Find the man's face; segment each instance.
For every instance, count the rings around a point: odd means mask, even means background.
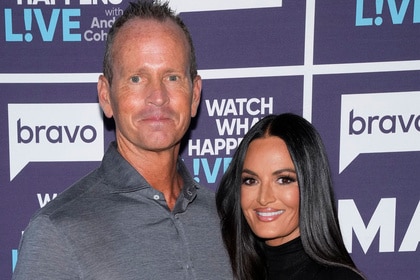
[[[118,143],[129,147],[147,151],[164,151],[178,144],[188,128],[190,121],[196,114],[201,92],[201,80],[199,76],[192,82],[189,72],[189,47],[183,31],[172,21],[159,22],[154,20],[133,19],[126,23],[115,37],[113,48],[113,63],[112,67],[113,75],[112,85],[110,87],[105,78],[101,77],[98,86],[100,102],[106,116],[113,117],[116,123],[116,135]]]

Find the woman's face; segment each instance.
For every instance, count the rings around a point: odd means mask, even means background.
[[[278,137],[271,136],[254,140],[250,144],[246,154],[242,172],[241,197],[241,207],[244,215],[251,229],[258,237],[263,238],[268,245],[273,246],[277,246],[283,244],[300,236],[299,223],[299,190],[295,168],[286,145],[284,141]]]

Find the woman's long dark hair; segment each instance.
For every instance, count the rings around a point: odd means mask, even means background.
[[[240,202],[241,174],[246,153],[250,144],[253,140],[267,136],[275,136],[280,138],[285,142],[296,169],[300,196],[300,219],[299,223],[301,238],[305,252],[316,262],[326,265],[347,267],[359,273],[345,247],[339,226],[331,177],[327,155],[321,137],[313,126],[303,118],[293,114],[288,113],[279,115],[271,115],[262,119],[248,131],[235,153],[229,166],[222,179],[216,195],[216,202],[219,215],[221,219],[221,229],[224,242],[230,257],[232,267],[235,278],[240,280],[253,279],[265,279],[267,274],[263,249],[263,240],[258,238],[249,227],[241,210]]]

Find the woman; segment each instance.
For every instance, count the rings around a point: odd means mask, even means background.
[[[264,118],[248,131],[234,155],[231,163],[223,177],[216,196],[216,201],[221,222],[223,239],[229,254],[234,274],[237,279],[365,279],[355,266],[344,245],[338,223],[328,160],[321,138],[313,126],[303,118],[292,114],[283,114],[276,116],[272,115]]]

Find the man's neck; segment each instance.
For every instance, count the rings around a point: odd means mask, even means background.
[[[126,150],[118,148],[120,153],[142,176],[153,188],[163,193],[168,206],[172,210],[181,191],[183,184],[182,178],[177,169],[178,151],[178,146],[172,149],[158,152],[148,151],[136,151],[130,150],[128,153]]]

